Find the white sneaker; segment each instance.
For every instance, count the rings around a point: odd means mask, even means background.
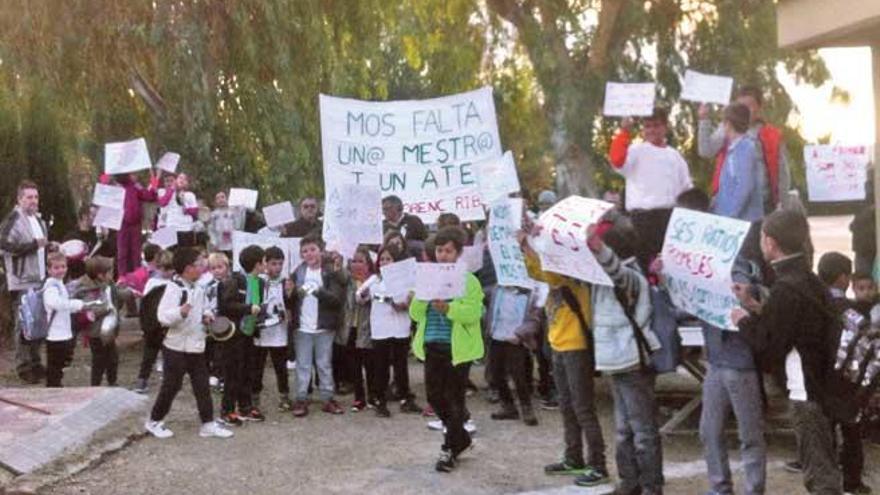
[[[159,360],[158,362],[157,360],[155,367],[155,371],[159,373],[163,373],[163,364],[161,360]]]
[[[209,386],[211,387],[215,387],[219,386],[219,378],[215,376],[210,376],[209,379]]]
[[[438,420],[429,421],[427,424],[427,428],[430,430],[435,431],[443,431],[444,427],[442,421],[438,419]]]
[[[477,427],[473,420],[469,419],[464,425],[464,429],[468,432],[466,433],[472,434],[476,433],[477,429]]]
[[[221,426],[214,421],[202,424],[199,432],[199,436],[205,438],[211,437],[222,438],[229,438],[234,436],[233,432]]]
[[[445,435],[446,431],[441,420],[435,420],[427,423],[428,429],[435,431],[442,431]],[[464,429],[471,435],[475,434],[477,430],[476,424],[472,420],[468,420],[464,425]]]
[[[296,363],[297,362],[288,360],[286,363],[286,366],[288,370],[295,370],[296,368]]]
[[[155,437],[159,439],[167,439],[173,437],[173,432],[165,427],[164,422],[148,420],[145,424],[145,429]]]

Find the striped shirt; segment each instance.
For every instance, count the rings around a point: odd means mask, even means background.
[[[449,319],[443,314],[435,310],[430,304],[427,309],[427,319],[425,333],[425,343],[451,343],[451,331],[452,325]]]

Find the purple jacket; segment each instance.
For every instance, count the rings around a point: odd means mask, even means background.
[[[145,188],[137,181],[130,180],[127,176],[119,178],[117,182],[125,189],[126,193],[125,195],[123,225],[131,226],[136,225],[140,225],[143,219],[143,213],[142,202],[156,202],[158,197],[156,188],[152,183],[149,188]]]

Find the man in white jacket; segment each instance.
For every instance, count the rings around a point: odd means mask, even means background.
[[[181,388],[184,375],[189,374],[202,425],[199,433],[201,437],[229,438],[233,436],[232,432],[219,426],[214,420],[209,384],[207,364],[204,356],[206,332],[204,324],[213,322],[214,316],[208,306],[204,290],[196,284],[203,272],[206,264],[204,257],[195,248],[181,247],[174,253],[174,267],[177,274],[173,282],[167,285],[157,311],[158,322],[169,329],[163,343],[164,374],[161,388],[145,428],[157,438],[164,439],[172,437],[174,433],[164,426],[163,420],[169,411],[174,398]]]

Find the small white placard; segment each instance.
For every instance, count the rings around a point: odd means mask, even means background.
[[[238,188],[231,188],[229,193],[228,204],[229,207],[243,207],[249,210],[255,210],[257,205],[258,197],[258,191],[254,190]]]
[[[289,201],[283,202],[264,207],[262,211],[267,227],[278,227],[295,221],[295,217],[293,207]]]
[[[173,174],[176,173],[177,167],[181,158],[179,154],[172,152],[167,152],[162,156],[156,164],[156,168]]]
[[[96,185],[93,196],[92,204],[101,207],[107,207],[117,209],[123,209],[125,197],[125,189],[120,186],[107,185],[98,183]]]
[[[103,206],[98,208],[93,224],[98,227],[102,227],[115,230],[120,230],[122,224],[124,212],[122,208],[115,208]]]
[[[681,95],[681,100],[686,100],[704,103],[714,103],[722,105],[729,105],[733,86],[733,79],[730,77],[704,74],[699,72],[688,69],[685,73],[683,89]]]
[[[455,299],[464,295],[465,289],[465,273],[463,265],[456,263],[417,263],[417,279],[423,282],[416,285],[415,290],[415,298],[426,301]]]
[[[617,116],[621,117],[632,116],[649,116],[653,114],[655,99],[655,83],[627,83],[607,82],[603,114],[607,116]]]
[[[147,147],[146,141],[143,137],[125,142],[106,143],[104,160],[105,172],[110,175],[130,173],[152,168],[152,164]]]
[[[172,227],[164,227],[153,232],[150,238],[150,243],[154,244],[163,249],[167,249],[173,246],[177,245],[178,239],[177,234],[177,230]]]

